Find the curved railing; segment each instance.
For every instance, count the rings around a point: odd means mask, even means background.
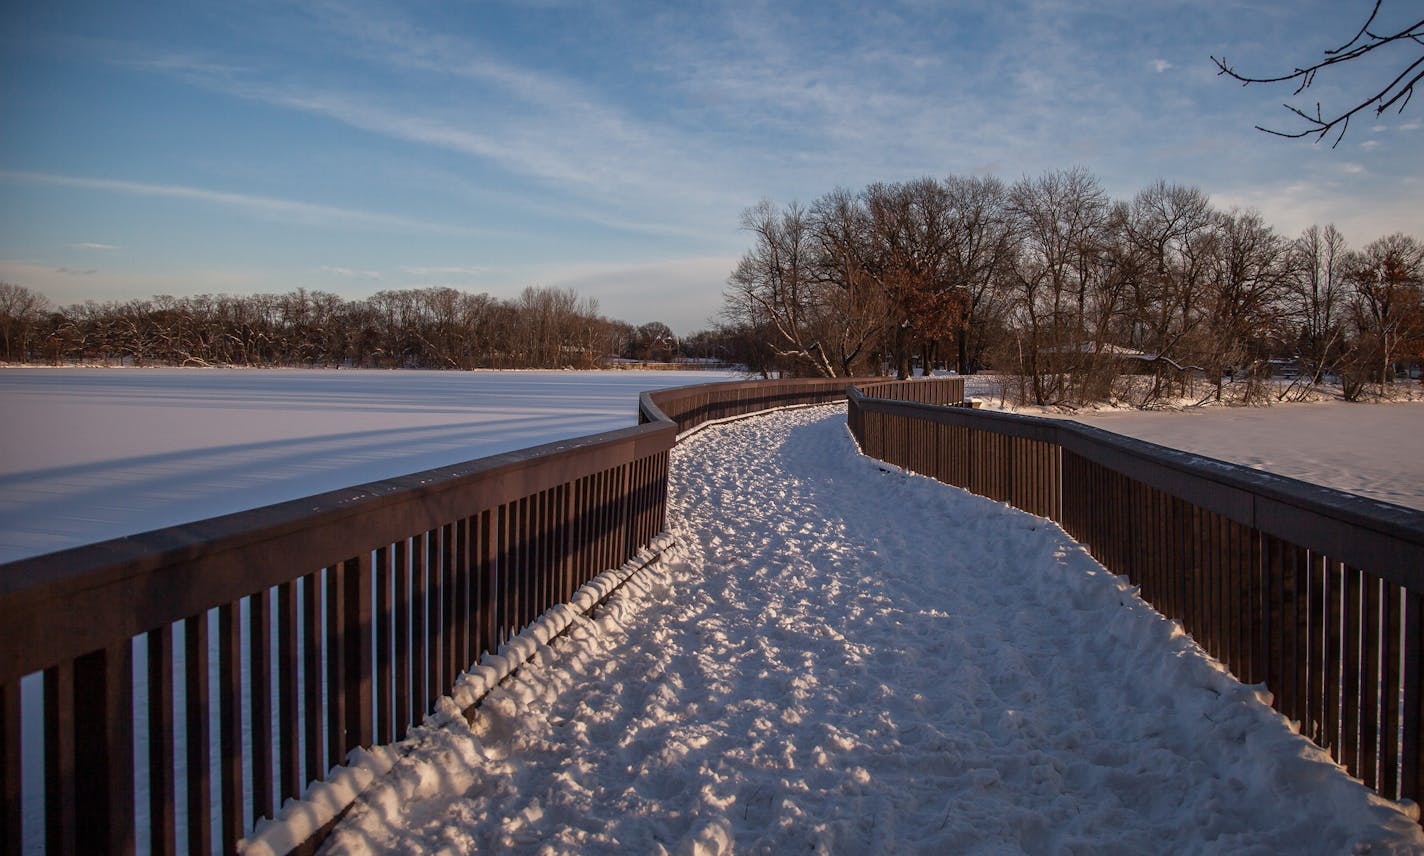
[[[761,410],[844,399],[849,381],[808,379],[710,384],[642,394],[639,425],[0,565],[0,852],[22,851],[22,783],[39,775],[45,804],[44,835],[47,852],[132,852],[140,814],[154,853],[174,853],[182,827],[187,851],[229,850],[265,816],[343,762],[354,748],[398,740],[466,668],[604,569],[618,566],[664,529],[668,455],[680,430]],[[43,699],[43,736],[25,733],[20,681],[37,679]],[[24,742],[43,743],[39,770],[24,767]],[[135,805],[136,772],[148,781],[142,808]],[[135,758],[135,729],[142,729],[147,752]],[[217,682],[209,677],[209,657],[216,658]]]
[[[880,398],[941,404],[955,404],[964,401],[964,380],[960,377],[926,378],[903,381],[889,380],[880,377],[826,379],[816,378],[702,384],[641,393],[639,421],[645,423],[666,419],[676,423],[680,434],[695,430],[701,426],[763,411],[769,408],[804,406],[844,401],[849,387],[871,390]]]
[[[892,401],[867,388],[849,393],[848,424],[866,454],[1053,520],[1113,573],[1124,574],[1159,611],[1182,624],[1201,646],[1247,684],[1265,683],[1277,708],[1354,775],[1387,797],[1422,800],[1424,760],[1424,513],[1121,436],[1068,421]]]

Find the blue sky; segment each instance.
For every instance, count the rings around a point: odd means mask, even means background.
[[[1313,223],[1335,222],[1355,246],[1391,232],[1424,233],[1424,102],[1379,122],[1362,115],[1338,148],[1267,137],[1252,125],[1288,126],[1288,88],[1240,87],[1216,76],[1211,53],[1262,74],[1309,61],[1354,32],[1371,4],[1363,0],[1246,3],[1150,0],[860,3],[384,2],[84,2],[6,3],[0,13],[0,279],[33,288],[59,304],[171,294],[281,292],[304,286],[358,298],[380,290],[440,285],[510,297],[529,284],[569,287],[598,300],[602,313],[635,323],[661,319],[683,334],[705,327],[718,313],[726,277],[748,244],[738,216],[760,199],[808,202],[834,188],[949,174],[995,174],[1007,181],[1057,168],[1084,166],[1123,199],[1158,178],[1202,187],[1220,207],[1254,207],[1286,235]],[[1359,93],[1359,73],[1317,83],[1301,104],[1342,104]],[[1366,83],[1403,67],[1388,57],[1364,73]],[[1418,15],[1415,2],[1386,0],[1387,16]]]

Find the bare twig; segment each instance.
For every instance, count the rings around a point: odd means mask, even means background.
[[[1225,75],[1246,85],[1294,81],[1298,84],[1292,95],[1299,95],[1314,84],[1318,71],[1358,59],[1388,44],[1396,42],[1411,42],[1424,46],[1424,18],[1393,33],[1381,35],[1370,29],[1379,12],[1382,0],[1377,0],[1371,13],[1354,37],[1340,47],[1324,51],[1325,59],[1310,66],[1295,68],[1291,73],[1272,77],[1254,77],[1240,73],[1228,63],[1225,57],[1210,57],[1218,68],[1218,75]],[[1411,100],[1415,85],[1424,79],[1424,55],[1421,55],[1384,86],[1348,110],[1328,118],[1317,101],[1313,114],[1290,104],[1283,105],[1285,109],[1306,121],[1306,127],[1297,131],[1283,131],[1258,125],[1257,130],[1277,136],[1293,139],[1314,136],[1317,143],[1338,128],[1332,148],[1336,147],[1347,131],[1351,118],[1372,105],[1376,117],[1397,104],[1400,113]]]

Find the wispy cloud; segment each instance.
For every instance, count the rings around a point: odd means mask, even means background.
[[[417,26],[399,15],[346,4],[329,4],[333,11],[321,19],[338,37],[329,45],[375,70],[367,85],[322,84],[307,78],[275,79],[267,69],[248,69],[182,54],[128,63],[226,94],[323,117],[387,138],[426,145],[493,162],[513,173],[543,181],[552,188],[598,196],[627,196],[630,190],[655,197],[662,192],[685,199],[699,191],[717,193],[716,183],[688,183],[689,154],[702,148],[696,138],[672,134],[659,123],[643,123],[578,81],[498,61],[486,45]],[[408,88],[412,71],[419,75],[419,86]]]
[[[65,244],[65,248],[101,251],[120,249],[117,245],[93,242],[78,242]]]
[[[321,227],[349,226],[456,234],[469,233],[469,229],[375,212],[289,200],[274,197],[236,193],[181,185],[159,184],[123,180],[0,170],[0,181],[56,186],[133,195],[187,200],[239,209],[257,216]]]
[[[321,266],[320,270],[327,273],[342,277],[358,279],[377,280],[382,279],[382,274],[380,271],[355,269],[345,267],[333,266]]]
[[[461,276],[472,277],[484,274],[490,268],[475,266],[417,266],[415,267],[402,267],[404,273],[414,276]]]
[[[65,267],[55,268],[55,272],[66,275],[79,276],[90,276],[99,272],[95,269],[76,269]]]
[[[1163,73],[1174,67],[1170,62],[1164,59],[1159,58],[1152,61],[1151,66],[1154,71],[1158,73]]]

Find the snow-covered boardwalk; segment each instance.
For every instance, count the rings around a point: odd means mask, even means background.
[[[670,525],[680,544],[669,561],[630,581],[592,620],[582,620],[485,699],[471,730],[456,716],[415,730],[416,749],[355,807],[328,844],[334,852],[465,852],[479,848],[536,852],[683,852],[1282,853],[1417,852],[1424,844],[1418,824],[1357,784],[1102,568],[1051,523],[860,457],[846,431],[843,407],[781,412],[705,430],[674,450]]]

